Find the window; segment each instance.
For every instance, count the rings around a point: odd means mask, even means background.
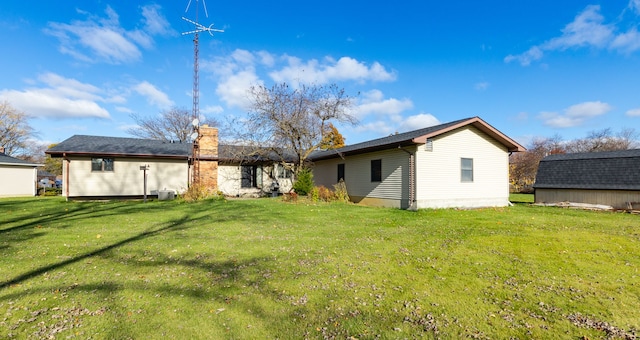
[[[381,182],[382,180],[382,176],[381,159],[376,159],[378,160],[372,160],[371,163],[371,182]]]
[[[91,168],[92,172],[101,172],[114,171],[114,162],[113,158],[92,158],[91,163]]]
[[[471,158],[461,158],[461,181],[464,182],[473,182],[473,159]]]
[[[343,163],[337,165],[337,182],[340,182],[342,179],[344,182],[345,172],[345,164]]]
[[[292,175],[293,173],[291,169],[287,169],[285,166],[281,165],[277,165],[277,178],[283,179],[284,178],[292,178]]]
[[[241,167],[241,188],[260,188],[262,181],[262,167],[255,165],[245,165]]]

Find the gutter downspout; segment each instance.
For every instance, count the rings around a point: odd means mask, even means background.
[[[69,199],[69,188],[70,184],[69,179],[70,160],[68,158],[66,153],[63,153],[63,160],[65,161],[66,165],[65,178],[64,183],[66,200],[68,201]]]
[[[417,210],[416,203],[416,195],[415,190],[416,192],[415,177],[415,155],[411,152],[404,149],[399,145],[397,148],[409,154],[409,206],[406,210],[413,210],[413,211]]]

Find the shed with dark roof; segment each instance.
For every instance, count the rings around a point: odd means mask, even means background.
[[[335,150],[328,150],[314,153],[310,158],[314,163],[314,176],[316,184],[331,187],[341,180],[345,183],[350,197],[353,201],[369,205],[410,209],[431,208],[505,206],[509,204],[508,155],[512,152],[525,151],[521,145],[478,117],[472,117],[343,147]]]
[[[536,203],[551,203],[566,202],[605,205],[618,209],[628,209],[629,203],[640,202],[640,149],[618,151],[549,155],[540,162],[534,186]]]
[[[37,168],[43,165],[41,164],[37,164],[19,159],[8,155],[0,148],[0,177],[4,179],[3,183],[0,187],[0,197],[33,196],[37,195]]]

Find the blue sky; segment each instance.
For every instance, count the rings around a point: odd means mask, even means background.
[[[126,130],[134,126],[131,113],[149,116],[174,106],[191,110],[193,75],[193,35],[180,34],[194,29],[183,17],[194,19],[198,8],[198,22],[225,32],[200,35],[200,114],[222,121],[245,114],[246,91],[249,86],[279,82],[328,84],[335,83],[357,98],[351,113],[360,119],[357,126],[338,126],[349,144],[462,118],[478,116],[525,146],[534,138],[559,135],[566,140],[584,137],[590,130],[640,128],[640,0],[578,1],[525,0],[521,1],[414,1],[384,2],[327,0],[322,2],[278,1],[207,1],[189,0],[155,1],[33,1],[25,2],[11,1],[0,4],[0,29],[4,53],[0,59],[0,99],[29,114],[39,142],[57,143],[75,134],[127,136]]]

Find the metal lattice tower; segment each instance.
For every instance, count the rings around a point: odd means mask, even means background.
[[[200,115],[199,108],[199,32],[208,32],[212,37],[214,32],[225,32],[222,30],[213,28],[213,24],[206,26],[203,25],[198,22],[198,12],[199,8],[198,4],[199,0],[196,0],[195,20],[191,20],[183,16],[182,19],[195,26],[194,30],[183,32],[182,35],[194,34],[194,61],[193,84],[192,96],[193,102],[192,113],[194,132],[192,135],[192,141],[193,147],[192,154],[193,168],[192,183],[197,183],[200,178],[200,152],[199,141],[200,137],[199,130],[199,119]],[[208,15],[205,0],[202,0],[206,18]],[[189,0],[185,11],[187,13],[191,4],[191,0]]]

